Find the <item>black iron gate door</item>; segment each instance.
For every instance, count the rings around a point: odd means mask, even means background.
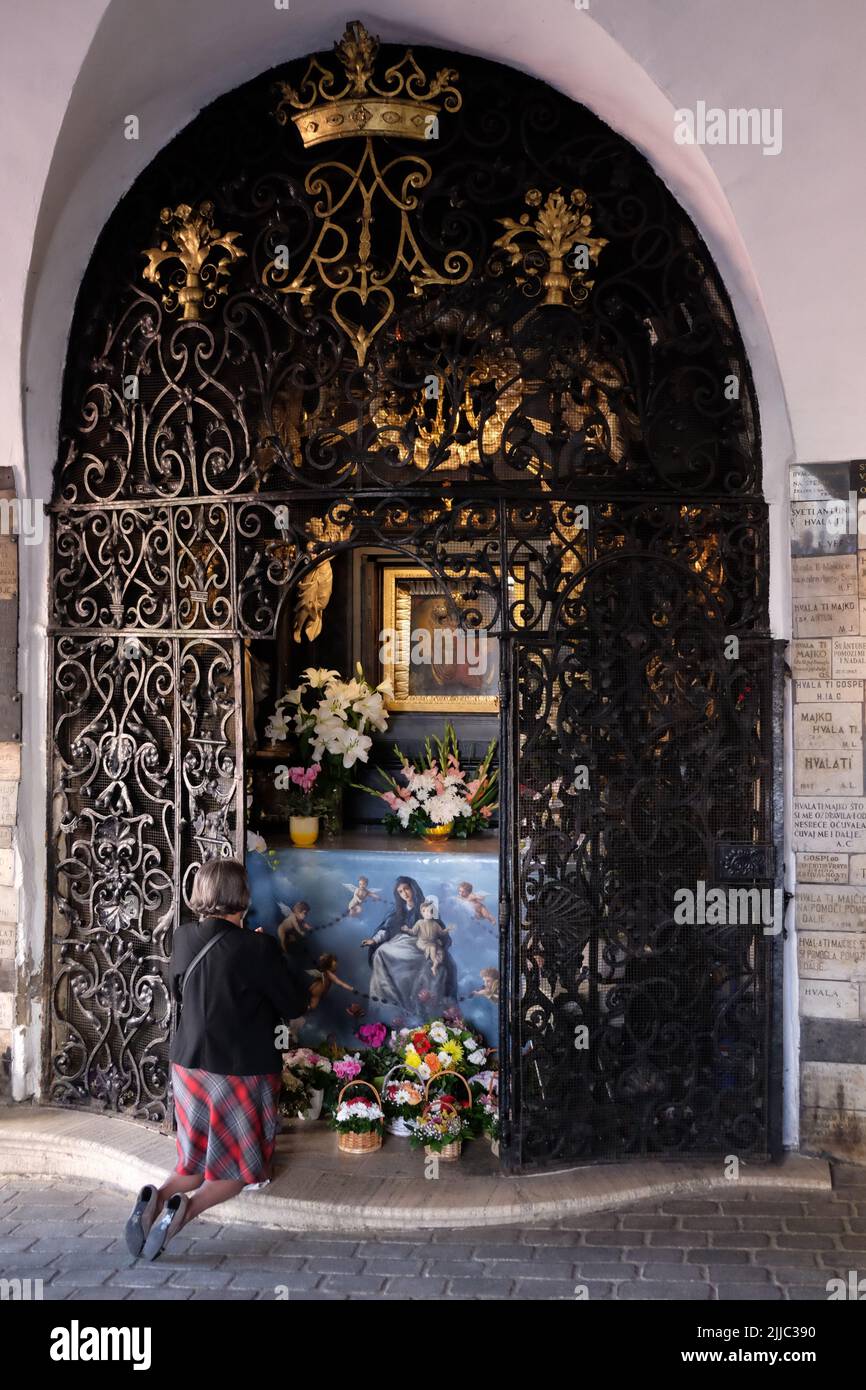
[[[773,641],[730,630],[723,591],[684,563],[672,529],[663,555],[638,550],[641,529],[634,515],[618,546],[572,575],[555,602],[549,635],[513,639],[507,741],[509,756],[509,835],[505,857],[508,928],[504,949],[510,1087],[504,1100],[510,1162],[516,1167],[663,1154],[763,1156],[780,1150],[779,1040],[782,902],[776,852],[781,792],[777,782],[782,665]],[[712,515],[692,513],[696,531],[706,530]]]
[[[360,544],[403,554],[445,589],[461,621],[497,639],[503,703],[503,1152],[514,1167],[643,1153],[763,1153],[777,1143],[774,1003],[778,939],[761,924],[676,920],[677,894],[774,888],[776,669],[767,632],[768,551],[757,408],[746,355],[724,287],[699,234],[643,157],[590,113],[526,75],[462,55],[388,50],[352,24],[333,54],[264,74],[210,106],[152,162],[110,218],[83,282],[70,339],[53,503],[48,837],[51,1034],[45,1041],[45,1094],[58,1103],[101,1106],[159,1121],[169,1108],[166,958],[198,864],[244,847],[243,646],[272,638],[288,590],[336,552]]]

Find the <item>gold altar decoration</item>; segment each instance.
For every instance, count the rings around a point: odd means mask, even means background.
[[[323,615],[332,595],[333,583],[333,570],[330,560],[325,560],[305,572],[297,584],[293,633],[294,641],[300,643],[304,635],[311,643],[321,634],[323,623]],[[307,522],[306,529],[311,538],[306,547],[308,553],[314,557],[322,545],[338,543],[345,538],[346,529],[332,518],[313,517]]]
[[[222,282],[228,277],[230,265],[247,254],[236,244],[240,232],[223,233],[213,222],[214,204],[206,200],[196,209],[186,204],[163,208],[160,214],[161,221],[166,227],[174,245],[165,240],[141,253],[148,259],[142,277],[161,288],[163,305],[170,313],[182,306],[182,320],[199,321],[202,309],[214,308],[218,296],[227,292],[227,284]],[[166,262],[180,261],[180,268],[171,273],[167,289],[163,287],[160,274]]]
[[[441,271],[426,259],[413,229],[412,216],[419,206],[419,192],[429,184],[433,173],[427,160],[410,153],[380,161],[371,136],[384,134],[421,139],[435,138],[438,108],[431,98],[441,97],[446,110],[457,111],[462,101],[452,84],[458,75],[452,69],[441,70],[422,95],[424,76],[408,50],[402,61],[385,72],[383,88],[373,85],[372,71],[378,44],[359,23],[350,24],[336,52],[346,71],[346,86],[333,95],[334,76],[313,58],[299,91],[281,83],[282,97],[274,112],[277,121],[287,124],[286,106],[303,107],[303,114],[292,118],[307,146],[347,135],[365,135],[363,147],[355,167],[339,158],[317,164],[305,177],[305,191],[314,198],[313,211],[322,226],[303,265],[296,273],[272,258],[263,269],[261,282],[283,294],[297,294],[306,309],[318,288],[330,291],[329,310],[353,345],[359,365],[364,366],[372,342],[392,316],[396,305],[393,283],[400,272],[408,277],[412,296],[419,297],[431,286],[463,284],[473,270],[473,261],[464,251],[447,251]],[[375,264],[372,257],[372,224],[379,210]],[[345,227],[358,227],[351,236]],[[400,71],[408,63],[408,76]]]
[[[607,239],[592,236],[592,220],[588,195],[581,189],[575,188],[566,196],[558,189],[548,195],[545,201],[540,190],[533,188],[525,194],[525,203],[536,213],[524,212],[518,221],[510,217],[497,219],[506,230],[494,243],[495,247],[505,252],[512,266],[520,266],[523,272],[516,280],[531,294],[537,292],[540,272],[536,262],[539,250],[547,259],[547,270],[541,278],[544,305],[564,305],[567,292],[575,305],[584,303],[594,283],[587,275],[597,263],[601,252],[608,243]],[[569,259],[582,247],[587,251],[579,262]]]
[[[358,20],[348,24],[341,40],[334,45],[334,52],[346,74],[345,86],[334,92],[335,74],[321,65],[314,55],[297,90],[284,81],[279,84],[281,99],[274,112],[279,124],[287,124],[290,107],[299,113],[291,117],[307,148],[338,138],[354,136],[387,136],[423,140],[434,138],[440,103],[450,112],[458,111],[463,100],[454,85],[459,75],[454,69],[441,68],[430,82],[415,61],[412,49],[407,49],[402,60],[386,70],[380,86],[372,79],[379,43]]]

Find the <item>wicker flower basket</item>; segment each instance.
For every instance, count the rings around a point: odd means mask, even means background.
[[[408,1138],[411,1132],[406,1120],[398,1116],[391,1119],[385,1118],[385,1128],[387,1133],[396,1137]],[[394,1072],[407,1072],[413,1080],[417,1087],[418,1079],[413,1069],[402,1063],[398,1063],[389,1070],[383,1079],[382,1086],[383,1109],[385,1104],[385,1095],[387,1085]]]
[[[461,1137],[438,1149],[425,1145],[424,1150],[426,1155],[448,1162],[458,1160],[461,1156],[463,1141]],[[430,1086],[434,1081],[438,1082],[446,1076],[454,1076],[464,1085],[471,1107],[472,1101],[472,1096],[470,1088],[465,1078],[455,1071],[441,1071],[428,1081],[425,1090],[425,1105],[421,1117],[422,1124],[429,1114]],[[459,1116],[459,1111],[453,1106],[449,1104],[440,1109],[440,1113]]]
[[[379,1149],[382,1144],[382,1132],[374,1129],[364,1133],[357,1133],[349,1131],[338,1130],[338,1148],[340,1152],[355,1154],[369,1153]],[[362,1080],[355,1080],[347,1083],[340,1092],[337,1099],[337,1107],[348,1089],[357,1086],[364,1086],[371,1090],[381,1109],[381,1098],[378,1091],[372,1084]]]

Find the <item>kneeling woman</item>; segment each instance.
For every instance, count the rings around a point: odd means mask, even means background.
[[[198,870],[190,902],[199,922],[181,926],[175,935],[169,969],[171,991],[181,1010],[170,1053],[177,1132],[178,1166],[160,1188],[143,1187],[125,1229],[129,1252],[154,1260],[178,1231],[206,1209],[236,1196],[245,1186],[269,1180],[278,1123],[278,1099],[281,1081],[281,1055],[275,1034],[279,1024],[305,1011],[307,992],[273,937],[243,927],[250,899],[246,870],[236,859],[211,859]]]

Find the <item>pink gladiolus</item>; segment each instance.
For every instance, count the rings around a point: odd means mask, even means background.
[[[466,790],[470,801],[482,784],[482,779],[476,779],[466,784]]]
[[[444,781],[439,776],[435,780],[435,790],[437,794],[442,795],[446,790]]]
[[[399,808],[401,801],[400,796],[392,792],[383,793],[382,798],[391,809],[395,811]]]
[[[485,819],[489,819],[493,812],[493,808],[489,805],[480,809],[480,815]]]

